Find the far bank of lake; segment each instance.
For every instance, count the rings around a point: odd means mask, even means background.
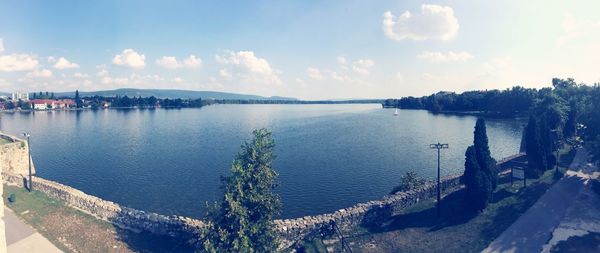
[[[450,174],[462,171],[465,148],[472,143],[473,129],[476,118],[472,116],[436,115],[420,110],[400,110],[399,116],[393,116],[394,109],[382,109],[380,104],[360,105],[339,104],[335,105],[213,105],[197,109],[167,109],[76,111],[53,111],[24,114],[1,114],[0,130],[15,135],[28,130],[32,135],[32,151],[39,176],[78,188],[90,194],[131,207],[160,213],[200,217],[204,214],[204,202],[215,200],[219,195],[219,175],[226,173],[242,141],[248,138],[253,129],[265,127],[273,131],[277,146],[275,168],[280,174],[280,186],[278,190],[283,198],[283,217],[296,217],[333,211],[356,203],[379,198],[391,190],[405,171],[412,170],[424,177],[433,178],[436,174],[436,154],[428,148],[429,143],[447,142],[451,148],[442,152],[442,174]],[[523,122],[517,119],[489,119],[487,123],[491,149],[494,157],[501,158],[518,152]]]

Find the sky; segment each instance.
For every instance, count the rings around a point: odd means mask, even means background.
[[[503,89],[518,85],[537,88],[550,86],[552,77],[574,77],[577,81],[590,84],[600,82],[600,1],[511,0],[503,1],[274,1],[60,1],[0,0],[0,91],[9,92],[104,90],[119,88],[145,88],[206,90],[309,99],[390,98],[427,95],[439,91],[453,91]]]

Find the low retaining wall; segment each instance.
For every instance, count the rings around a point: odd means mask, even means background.
[[[186,237],[199,236],[202,229],[206,226],[203,221],[181,216],[167,216],[121,206],[113,202],[104,200],[68,186],[38,177],[33,177],[33,188],[45,193],[51,197],[65,201],[69,205],[92,215],[121,227],[135,230],[151,232],[155,234]],[[429,182],[417,189],[386,196],[382,199],[359,204],[330,213],[313,216],[308,216],[292,219],[274,220],[281,242],[281,248],[287,248],[295,242],[312,235],[318,235],[322,227],[327,225],[330,221],[335,221],[337,226],[343,230],[347,230],[361,225],[377,223],[397,214],[402,210],[424,200],[434,198],[437,194],[437,188],[435,182]],[[445,177],[441,179],[441,192],[447,192],[457,188],[460,184],[460,174]],[[24,177],[18,174],[2,171],[2,180],[10,184],[24,185]],[[523,154],[500,161],[498,165],[510,162],[514,159],[522,159]]]
[[[121,227],[141,231],[146,231],[157,234],[176,236],[196,236],[204,225],[202,221],[180,216],[167,216],[120,206],[120,205],[113,202],[104,200],[94,196],[89,195],[77,189],[48,180],[34,176],[32,180],[33,182],[33,189],[43,192],[53,198],[59,199],[63,201],[68,205],[83,211],[103,220],[105,220]],[[8,183],[23,186],[24,180],[23,176],[6,172],[2,172],[2,179]]]
[[[44,193],[53,198],[62,200],[68,205],[83,211],[96,217],[124,228],[164,235],[189,237],[198,236],[205,225],[204,221],[181,216],[167,216],[121,206],[113,202],[104,200],[87,194],[74,188],[56,182],[33,176],[33,188]],[[418,189],[387,196],[383,199],[359,204],[349,208],[341,209],[333,213],[304,217],[293,219],[275,220],[276,229],[280,236],[282,247],[287,247],[311,234],[318,233],[322,226],[333,220],[341,229],[350,229],[365,223],[376,222],[397,213],[401,210],[417,203],[422,200],[431,198],[436,196],[436,185],[428,182],[426,185]],[[9,184],[23,186],[25,178],[21,175],[8,172],[2,172],[2,179]],[[441,182],[443,192],[459,185],[459,174],[444,178]]]
[[[304,238],[310,235],[317,235],[321,230],[322,226],[326,226],[332,219],[341,230],[348,230],[361,225],[372,224],[384,221],[388,218],[399,213],[404,209],[418,203],[423,200],[433,198],[437,196],[437,184],[433,182],[429,182],[417,189],[404,192],[399,192],[393,195],[389,195],[380,200],[371,201],[364,203],[360,203],[348,208],[342,209],[332,213],[313,216],[309,216],[293,219],[275,220],[275,223],[282,240],[282,244],[289,246],[295,242]],[[443,178],[441,181],[441,191],[446,192],[460,185],[460,179],[461,175],[452,175]]]

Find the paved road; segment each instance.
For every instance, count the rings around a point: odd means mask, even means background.
[[[3,219],[5,223],[6,233],[7,253],[20,253],[24,252],[33,253],[58,253],[63,252],[28,225],[18,218],[10,209],[3,207],[5,212]]]
[[[575,173],[569,173],[552,187],[529,209],[514,223],[488,246],[482,253],[503,252],[512,252],[516,253],[523,252],[541,252],[544,246],[552,237],[553,232],[559,225],[565,216],[567,212],[574,203],[576,198],[583,189],[586,179]],[[580,149],[569,168],[572,170],[578,170],[582,165],[587,164],[587,151]]]

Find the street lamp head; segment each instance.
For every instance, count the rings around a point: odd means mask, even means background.
[[[430,144],[430,149],[447,149],[449,148],[449,144],[444,144],[438,143],[436,144]]]
[[[23,137],[28,138],[30,137],[30,134],[28,133],[24,133],[26,132],[22,133]]]

